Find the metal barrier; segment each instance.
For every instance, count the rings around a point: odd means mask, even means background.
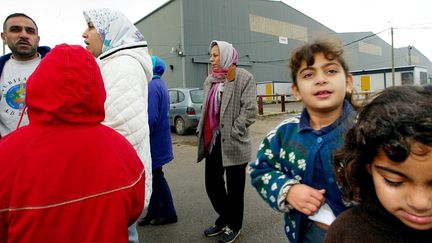
[[[370,91],[362,91],[358,92],[354,92],[353,94],[356,100],[365,100],[369,98],[370,96],[374,94],[374,92]]]
[[[273,97],[272,102],[280,103],[281,105],[281,112],[285,112],[286,110],[286,105],[285,107],[286,102],[295,101],[293,100],[287,100],[291,97],[294,97],[290,94],[268,94],[264,95],[257,95],[258,109],[258,114],[263,116],[264,112],[264,98]],[[376,93],[377,92],[365,91],[361,91],[359,92],[355,92],[353,93],[354,99],[358,101],[362,101],[366,100],[370,97]]]
[[[281,112],[285,112],[285,101],[286,101],[285,97],[290,96],[292,95],[284,94],[268,94],[266,95],[257,95],[258,103],[258,113],[259,115],[263,115],[263,106],[264,102],[263,98],[270,97],[276,97],[276,103],[280,102],[279,101],[279,96],[280,98],[281,108]]]

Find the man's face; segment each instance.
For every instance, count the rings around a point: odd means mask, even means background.
[[[33,59],[38,56],[37,51],[39,44],[40,37],[39,37],[37,28],[33,21],[27,18],[22,16],[14,17],[7,20],[5,24],[5,29],[1,36],[4,44],[7,44],[12,53],[13,58],[20,61],[25,61]]]

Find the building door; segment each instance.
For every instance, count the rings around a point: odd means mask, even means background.
[[[367,98],[370,94],[371,90],[371,77],[369,76],[361,76],[361,80],[360,78],[361,84],[361,93],[363,98]]]
[[[268,95],[273,94],[273,84],[271,83],[267,83],[265,86],[265,94]],[[273,99],[273,97],[265,97],[266,101],[272,101]]]

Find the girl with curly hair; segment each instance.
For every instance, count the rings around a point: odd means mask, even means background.
[[[400,86],[386,89],[361,109],[358,115],[357,123],[347,134],[344,147],[335,155],[335,167],[338,181],[344,192],[345,198],[358,205],[341,214],[332,224],[326,236],[325,242],[411,242],[431,242],[432,236],[432,86]]]

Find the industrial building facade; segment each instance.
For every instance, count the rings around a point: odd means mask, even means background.
[[[285,83],[289,92],[289,88],[292,81],[289,74],[288,65],[288,59],[293,48],[319,37],[337,37],[345,44],[346,58],[354,75],[369,75],[358,71],[375,70],[387,70],[392,64],[391,46],[371,32],[337,33],[313,19],[280,1],[252,0],[171,0],[140,20],[135,24],[148,41],[151,54],[160,56],[167,62],[167,68],[164,77],[169,87],[201,87],[210,70],[209,59],[209,43],[213,40],[223,40],[233,43],[239,54],[239,65],[252,73],[258,83]],[[426,76],[427,83],[431,83],[432,63],[424,56],[414,48],[405,51],[401,48],[395,50],[394,66],[418,66],[427,71]],[[374,87],[372,76],[369,88]],[[360,77],[355,78],[357,84]],[[363,38],[369,35],[372,37]]]

